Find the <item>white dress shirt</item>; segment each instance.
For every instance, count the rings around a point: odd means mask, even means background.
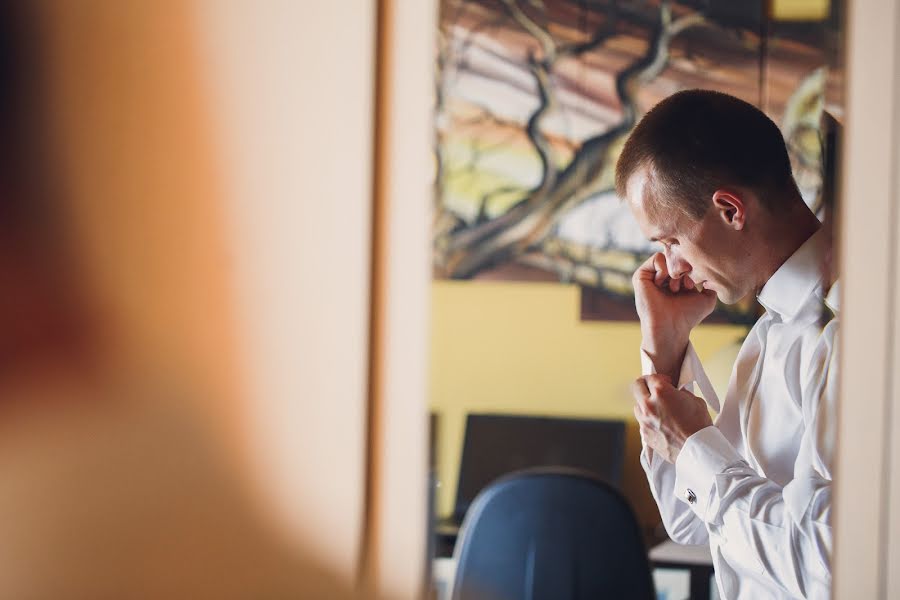
[[[811,237],[771,277],[758,296],[766,312],[752,328],[738,355],[722,408],[692,346],[688,348],[679,379],[679,387],[698,388],[717,416],[714,424],[689,437],[673,465],[656,456],[645,444],[640,457],[669,536],[681,544],[710,544],[720,594],[725,600],[779,598],[828,598],[830,585],[832,452],[834,440],[838,316],[836,284],[824,298],[821,268],[824,238],[820,231]],[[642,352],[644,374],[656,372],[648,356]]]

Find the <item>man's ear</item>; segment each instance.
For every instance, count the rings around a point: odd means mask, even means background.
[[[714,207],[720,217],[726,225],[732,228],[736,231],[740,231],[744,228],[746,217],[745,203],[741,196],[734,191],[724,189],[720,189],[715,191],[712,198]]]

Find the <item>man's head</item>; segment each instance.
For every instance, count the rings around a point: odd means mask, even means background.
[[[810,215],[793,180],[789,158],[780,130],[764,113],[748,103],[719,92],[690,89],[666,98],[646,114],[628,138],[616,167],[616,184],[618,195],[626,199],[647,238],[664,244],[667,265],[672,277],[685,276],[715,291],[723,302],[732,303],[762,286],[771,274],[774,257],[768,245],[781,235],[784,227],[800,216],[807,226]]]

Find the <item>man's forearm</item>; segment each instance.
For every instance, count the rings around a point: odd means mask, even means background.
[[[666,331],[655,331],[650,327],[642,326],[642,339],[641,348],[650,358],[658,373],[666,375],[670,377],[674,385],[678,383],[689,340],[688,336],[678,336]]]

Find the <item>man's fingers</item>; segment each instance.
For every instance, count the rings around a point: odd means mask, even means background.
[[[635,405],[634,409],[636,418],[640,421],[645,421],[651,424],[655,424],[659,421],[658,416],[658,409],[652,401],[648,400],[638,400]]]
[[[666,285],[669,279],[669,275],[664,255],[661,253],[656,253],[653,257],[653,265],[655,270],[654,283],[659,287]]]
[[[684,288],[688,290],[693,290],[697,287],[691,278],[687,276],[683,276],[682,279],[682,283]]]
[[[636,401],[649,399],[651,394],[647,383],[643,377],[642,377],[635,380],[631,385],[633,395]]]
[[[651,257],[653,265],[656,271],[661,272],[668,276],[667,264],[666,262],[665,255],[661,252],[657,252]]]
[[[647,427],[655,430],[659,428],[661,421],[656,415],[642,410],[635,405],[634,412],[636,420],[641,427]]]
[[[644,403],[641,401],[636,401],[633,409],[636,417],[639,421],[646,416],[646,411],[644,408]]]
[[[681,289],[682,282],[681,278],[671,278],[669,281],[669,289],[674,293],[678,293]]]
[[[639,424],[643,426],[645,421],[647,417],[643,412],[639,404],[635,404],[633,411],[634,411],[634,415]]]
[[[643,436],[649,441],[655,439],[658,434],[657,430],[649,426],[641,424],[640,431]]]
[[[643,377],[646,387],[647,385],[648,392],[651,397],[656,393],[674,387],[671,379],[668,375],[662,374],[654,374]]]
[[[664,438],[662,434],[657,430],[646,426],[641,426],[640,430],[640,434],[645,444],[649,446],[655,450],[662,451],[665,449]]]
[[[658,402],[658,398],[669,390],[674,390],[669,376],[662,374],[653,374],[638,379],[632,385],[633,394],[644,415],[651,419],[654,425],[658,426],[660,419],[660,412]]]
[[[656,429],[660,425],[660,420],[658,408],[653,400],[645,378],[638,378],[632,385],[635,400],[634,413],[636,420],[643,426],[648,426]]]
[[[664,258],[660,253],[656,253],[648,258],[645,262],[641,264],[635,272],[633,279],[635,281],[640,280],[655,281],[658,271],[657,265],[658,257],[662,257],[663,265],[665,262]]]

